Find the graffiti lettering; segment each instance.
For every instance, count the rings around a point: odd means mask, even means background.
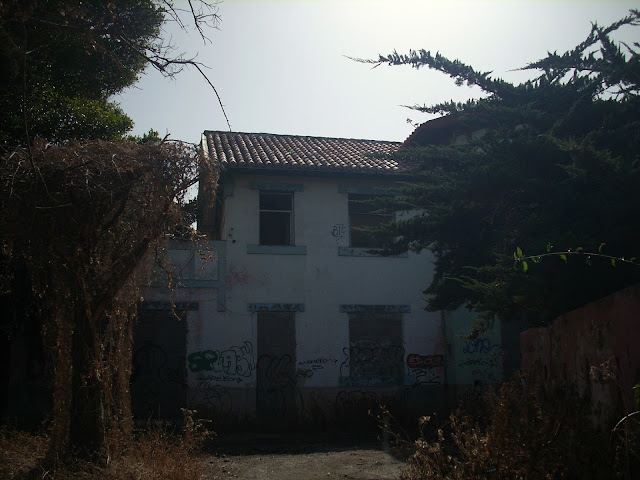
[[[346,377],[348,371],[351,377],[355,377],[385,379],[396,382],[403,377],[404,371],[403,361],[404,353],[404,348],[399,345],[382,345],[371,342],[360,341],[352,344],[350,348],[345,347],[343,351],[346,357],[340,367],[340,372],[342,377]]]
[[[343,238],[345,233],[346,233],[346,226],[343,224],[335,224],[332,229],[331,231],[331,235],[337,240],[339,240]]]
[[[444,364],[444,359],[443,355],[429,355],[409,354],[406,361],[411,373],[415,378],[415,384],[437,384],[442,383],[443,370]]]
[[[232,409],[232,399],[230,394],[224,386],[212,384],[207,381],[202,381],[198,383],[197,389],[200,395],[200,401],[204,403],[207,407],[213,409],[217,415],[227,415],[231,413]]]
[[[297,371],[297,377],[304,378],[308,378],[312,377],[314,372],[312,369],[298,368]]]
[[[409,354],[407,357],[407,364],[409,368],[424,368],[443,367],[443,355],[429,355]]]
[[[483,366],[494,367],[498,366],[497,362],[493,359],[489,358],[472,358],[458,364],[458,367],[475,366]]]
[[[140,418],[159,418],[176,414],[183,394],[187,387],[183,369],[178,366],[183,365],[184,357],[174,354],[170,355],[159,345],[148,343],[136,349],[132,358],[133,370],[131,380],[132,407],[134,415]]]
[[[502,346],[496,344],[492,344],[489,338],[484,337],[482,338],[478,338],[471,340],[466,341],[463,349],[463,353],[468,354],[485,354],[490,353],[495,350],[501,350]]]
[[[325,364],[338,364],[338,359],[322,358],[317,358],[298,362],[298,377],[309,378],[313,375],[314,371],[324,369]]]
[[[240,383],[244,380],[241,378],[224,375],[209,375],[207,376],[202,378],[201,380],[207,380],[213,382],[231,382]]]
[[[321,365],[329,363],[337,364],[339,360],[335,359],[325,358],[318,358],[316,359],[307,360],[299,362],[298,361],[298,365]]]
[[[438,384],[442,383],[442,379],[440,374],[441,368],[420,368],[410,370],[415,377],[415,384]]]
[[[295,365],[290,355],[279,356],[261,355],[258,360],[257,406],[259,415],[262,419],[267,419],[271,422],[277,420],[287,422],[294,422],[299,409],[303,409],[301,395],[298,389]]]
[[[249,377],[255,369],[255,365],[253,355],[253,347],[250,342],[245,341],[242,347],[234,346],[225,351],[209,350],[191,353],[187,358],[189,369],[193,372],[208,371],[212,371],[216,373],[236,376]]]

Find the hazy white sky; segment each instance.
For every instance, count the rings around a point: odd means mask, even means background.
[[[355,62],[345,57],[373,58],[396,50],[401,53],[422,48],[464,61],[477,69],[493,71],[495,76],[517,81],[526,78],[526,74],[508,71],[545,56],[547,51],[563,52],[583,40],[589,32],[591,20],[606,25],[626,15],[637,3],[620,0],[524,0],[450,0],[324,1],[226,0],[219,4],[220,29],[208,32],[212,43],[204,44],[195,32],[186,35],[170,24],[164,34],[172,36],[179,50],[209,66],[208,75],[220,94],[233,131],[390,140],[403,141],[413,130],[407,119],[420,123],[428,119],[426,115],[407,109],[401,105],[430,104],[453,99],[461,102],[479,93],[470,87],[456,87],[448,77],[430,70],[382,66],[376,68]],[[185,71],[173,81],[150,69],[137,85],[115,98],[135,122],[134,133],[143,133],[152,128],[175,139],[198,143],[203,130],[228,130],[214,93],[195,70]],[[640,42],[640,29],[621,31],[620,39]],[[176,4],[187,6],[186,0],[176,0]]]

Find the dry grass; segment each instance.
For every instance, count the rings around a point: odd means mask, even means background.
[[[48,438],[44,435],[37,435],[5,428],[0,428],[0,480],[16,478],[33,468],[44,459],[47,450],[48,442]]]
[[[200,454],[200,446],[209,433],[189,422],[180,434],[172,434],[159,427],[150,427],[131,441],[126,443],[121,440],[115,440],[110,449],[115,452],[104,467],[75,459],[59,463],[54,467],[43,467],[49,439],[46,434],[34,434],[6,429],[0,430],[0,480],[10,480],[28,478],[36,478],[44,480],[62,480],[66,479],[85,480],[197,480],[204,477],[205,463]]]

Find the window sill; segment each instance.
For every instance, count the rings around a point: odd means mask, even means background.
[[[247,254],[262,254],[285,255],[306,255],[306,246],[273,245],[247,245]]]
[[[408,252],[404,252],[399,254],[393,255],[383,255],[381,249],[369,248],[347,247],[338,247],[338,256],[366,257],[379,257],[402,258],[408,258]]]

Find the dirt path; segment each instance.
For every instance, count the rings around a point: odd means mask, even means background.
[[[229,479],[256,480],[304,480],[327,479],[356,480],[393,480],[399,478],[405,467],[405,459],[391,453],[382,448],[381,442],[374,439],[350,434],[299,435],[234,434],[219,436],[209,449],[212,455],[207,458],[207,476],[208,480]]]

